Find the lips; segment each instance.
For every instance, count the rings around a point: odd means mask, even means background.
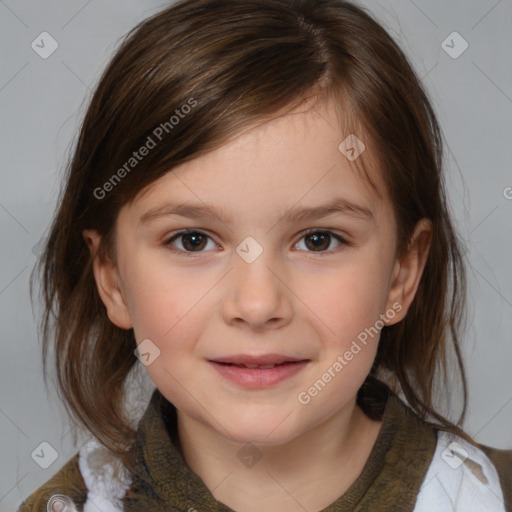
[[[226,379],[239,386],[250,389],[260,389],[274,386],[283,381],[293,376],[305,368],[310,361],[309,359],[303,359],[277,354],[267,354],[259,356],[240,355],[220,358],[208,361],[225,379]]]

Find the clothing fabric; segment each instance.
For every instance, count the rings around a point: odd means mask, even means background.
[[[512,451],[496,450],[484,446],[477,448],[459,437],[434,429],[421,420],[394,394],[390,394],[385,405],[380,432],[363,471],[347,492],[321,512],[359,512],[371,510],[375,512],[435,512],[472,511],[512,512]],[[97,441],[91,440],[46,484],[35,492],[21,506],[17,512],[52,511],[52,498],[58,505],[54,510],[65,511],[102,512],[181,511],[233,512],[230,508],[215,499],[199,477],[185,464],[177,445],[176,410],[156,389],[138,426],[133,452],[136,463],[134,473],[123,472],[115,460],[100,464],[106,451]],[[117,479],[113,476],[116,472],[121,476]],[[69,508],[61,508],[62,502]]]
[[[423,482],[415,505],[414,512],[452,511],[506,512],[505,500],[496,468],[482,450],[478,449],[461,438],[439,431],[437,435],[437,445],[433,458]]]

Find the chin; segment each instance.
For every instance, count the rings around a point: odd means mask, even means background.
[[[231,435],[230,440],[235,442],[244,444],[249,443],[265,446],[275,446],[284,444],[292,440],[300,434],[298,426],[296,422],[296,416],[294,411],[287,411],[281,407],[277,412],[274,408],[270,408],[265,411],[260,409],[244,411],[237,409],[230,415],[224,415],[223,424]],[[218,432],[225,436],[225,432]]]

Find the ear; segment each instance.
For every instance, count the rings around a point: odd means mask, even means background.
[[[119,285],[119,280],[118,271],[115,265],[109,259],[104,260],[98,256],[98,250],[101,239],[101,237],[96,230],[89,229],[83,230],[82,235],[88,246],[93,258],[93,269],[96,285],[100,296],[106,308],[109,319],[117,326],[124,329],[130,329],[133,325],[128,310],[125,297]]]
[[[400,258],[396,260],[394,264],[391,282],[386,309],[391,308],[395,310],[396,314],[393,318],[385,321],[386,325],[391,325],[397,323],[404,318],[414,298],[420,282],[430,249],[432,234],[432,222],[425,218],[417,223],[415,230],[410,240],[407,252]],[[400,309],[396,306],[398,304],[402,305]]]

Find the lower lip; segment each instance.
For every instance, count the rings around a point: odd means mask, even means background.
[[[288,363],[268,369],[252,369],[230,365],[209,361],[212,366],[225,378],[236,384],[249,389],[260,389],[273,386],[298,373],[307,365],[308,361],[305,360],[292,363]]]

